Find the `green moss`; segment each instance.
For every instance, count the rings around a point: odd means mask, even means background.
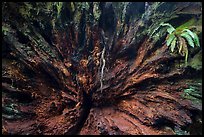
[[[87,2],[82,2],[82,9],[85,9],[87,12],[89,9],[89,3]]]
[[[200,81],[201,80],[197,80],[191,83],[188,83],[189,87],[185,89],[184,90],[183,94],[181,94],[181,98],[182,97],[186,99],[191,100],[193,104],[197,105],[201,105],[202,103],[202,99],[201,101],[202,95],[201,86],[202,80]]]
[[[99,9],[99,3],[98,2],[94,2],[93,5],[94,5],[93,10],[94,17],[96,21],[98,21],[101,14],[101,11]]]
[[[52,11],[53,6],[53,2],[47,2],[47,5],[46,6],[48,11]]]
[[[20,6],[19,9],[19,13],[25,18],[30,18],[31,16],[31,10],[33,10],[33,7],[30,3],[26,2],[25,1],[24,5]]]
[[[201,70],[202,68],[202,52],[200,52],[197,54],[191,59],[190,60],[188,64],[188,66],[189,66],[197,70]]]
[[[74,3],[72,1],[70,4],[70,9],[73,13],[75,9]]]
[[[176,126],[174,129],[175,134],[178,135],[189,135],[190,133],[184,130],[183,130],[180,128]]]

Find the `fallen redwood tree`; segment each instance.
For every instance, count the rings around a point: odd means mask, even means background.
[[[201,3],[187,2],[183,3],[179,2],[173,2],[169,3],[161,2],[121,2],[117,3],[107,2],[86,2],[80,3],[74,2],[20,3],[4,2],[2,5],[2,34],[3,38],[2,47],[2,130],[3,134],[29,134],[42,135],[95,134],[121,135],[136,134],[201,134],[202,119],[201,115],[202,109],[201,101],[202,95],[202,81],[201,77],[202,67],[201,59],[202,51],[201,47],[189,48],[188,65],[184,65],[184,57],[175,53],[171,53],[165,41],[166,33],[165,29],[158,30],[158,26],[163,22],[169,23],[176,27],[180,26],[192,18],[195,20],[194,25],[200,38],[202,34],[200,20],[202,23]]]

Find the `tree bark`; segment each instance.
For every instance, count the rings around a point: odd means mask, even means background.
[[[202,52],[202,48],[189,49],[189,66],[183,66],[184,62],[184,57],[171,53],[165,43],[166,32],[164,29],[158,33],[160,36],[151,36],[161,22],[167,22],[177,27],[194,17],[197,21],[195,25],[198,29],[202,25],[198,23],[202,18],[201,7],[201,3],[197,2],[102,2],[37,2],[23,2],[25,3],[2,2],[2,35],[3,37],[2,48],[2,130],[3,134],[67,135],[70,134],[104,134],[111,135],[142,134],[146,135],[151,134],[201,134],[202,119],[200,115],[202,111],[201,99],[202,95],[202,81],[201,77],[202,69],[202,63],[200,63]],[[191,130],[194,125],[198,126],[197,130]],[[199,35],[201,41],[202,29]],[[193,91],[187,93],[184,91]],[[195,61],[199,62],[195,65]]]

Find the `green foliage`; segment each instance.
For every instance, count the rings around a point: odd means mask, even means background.
[[[187,35],[191,35],[190,36],[190,40],[191,38],[194,39],[189,41],[194,41],[195,45],[199,47],[200,47],[199,40],[199,39],[196,33],[194,33],[188,29],[184,29],[183,32],[185,32],[186,30]],[[188,37],[189,36],[187,36],[187,37]],[[190,46],[190,43],[189,44]],[[194,44],[193,43],[193,45],[194,45]]]
[[[200,100],[202,98],[202,94],[199,88],[195,86],[191,85],[186,89],[184,89],[184,93],[180,95],[184,98],[187,99],[188,99],[192,101],[194,102],[192,103],[199,104],[201,103]]]
[[[202,51],[201,50],[192,58],[190,59],[192,60],[189,60],[188,64],[190,67],[195,69],[196,70],[201,70],[202,68]]]
[[[188,34],[190,33],[184,32],[186,33],[182,33],[181,36],[185,38],[190,46],[194,48],[194,43],[192,37]]]
[[[101,14],[101,10],[99,8],[99,3],[97,2],[93,2],[93,10],[94,18],[97,22],[98,21]]]
[[[7,33],[8,31],[9,33],[9,28],[5,27],[7,26],[2,26],[2,32],[5,36]]]
[[[175,32],[175,28],[171,27],[170,26],[167,30],[167,31],[170,35],[174,30]]]
[[[31,18],[32,16],[31,12],[33,8],[32,4],[31,4],[27,2],[23,3],[20,7],[19,5],[19,9],[18,9],[20,14],[25,18]]]
[[[199,105],[199,107],[202,103],[202,78],[197,78],[199,79],[195,79],[187,81],[186,80],[186,84],[189,86],[186,88],[182,89],[183,93],[182,92],[181,97],[188,100],[192,102],[192,104],[197,105]]]
[[[173,52],[176,45],[177,39],[176,37],[175,37],[172,42],[171,45],[171,52]]]
[[[176,135],[190,135],[190,133],[186,131],[181,129],[180,127],[176,126],[175,125],[174,131]]]
[[[191,20],[175,29],[171,24],[167,23],[161,23],[159,27],[155,29],[154,33],[161,27],[167,27],[167,30],[168,34],[166,38],[166,44],[173,53],[175,51],[175,47],[177,46],[178,52],[180,55],[185,56],[185,64],[187,64],[188,54],[188,45],[192,47],[193,49],[196,46],[200,47],[199,40],[199,39],[196,33],[192,32],[190,29],[186,28],[190,26],[188,25],[192,25],[193,22],[194,24],[194,19],[191,19]]]
[[[166,39],[167,46],[170,46],[172,42],[176,37],[174,34],[170,34],[168,37],[167,41]]]
[[[64,2],[57,2],[56,6],[57,8],[57,15],[59,16],[62,9],[63,3]]]

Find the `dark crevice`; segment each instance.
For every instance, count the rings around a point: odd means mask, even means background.
[[[16,91],[15,90],[11,91],[8,89],[3,89],[2,91],[6,93],[7,95],[8,93],[8,97],[15,99],[20,103],[29,103],[33,101],[33,99],[31,93],[26,92]]]
[[[154,121],[153,127],[161,129],[159,128],[161,128],[165,126],[166,125],[167,125],[173,129],[174,129],[175,125],[173,122],[163,117],[159,118]]]
[[[29,41],[30,41],[28,37],[23,34],[22,32],[18,31],[17,32],[17,36],[20,43],[25,44],[25,45],[29,43]]]
[[[195,111],[191,111],[192,117],[191,115],[192,123],[192,124],[188,126],[186,130],[191,134],[189,135],[202,135],[202,112],[201,111],[193,110]]]
[[[47,63],[45,64],[40,64],[39,66],[39,70],[41,70],[41,75],[45,77],[48,83],[50,83],[50,86],[56,89],[61,89],[63,87],[63,83],[59,82],[59,80],[58,75],[55,74],[58,74],[57,70],[51,65]],[[48,69],[49,67],[49,71]]]
[[[67,135],[75,135],[79,134],[85,123],[89,115],[90,111],[90,110],[92,106],[91,96],[85,92],[83,92],[83,97],[84,101],[83,99],[82,109],[81,116],[80,116],[77,124],[73,127],[66,133],[64,134]]]
[[[9,44],[7,44],[7,43],[3,38],[2,45],[2,58],[9,58],[13,59],[10,53],[12,52],[12,51],[9,46]]]

